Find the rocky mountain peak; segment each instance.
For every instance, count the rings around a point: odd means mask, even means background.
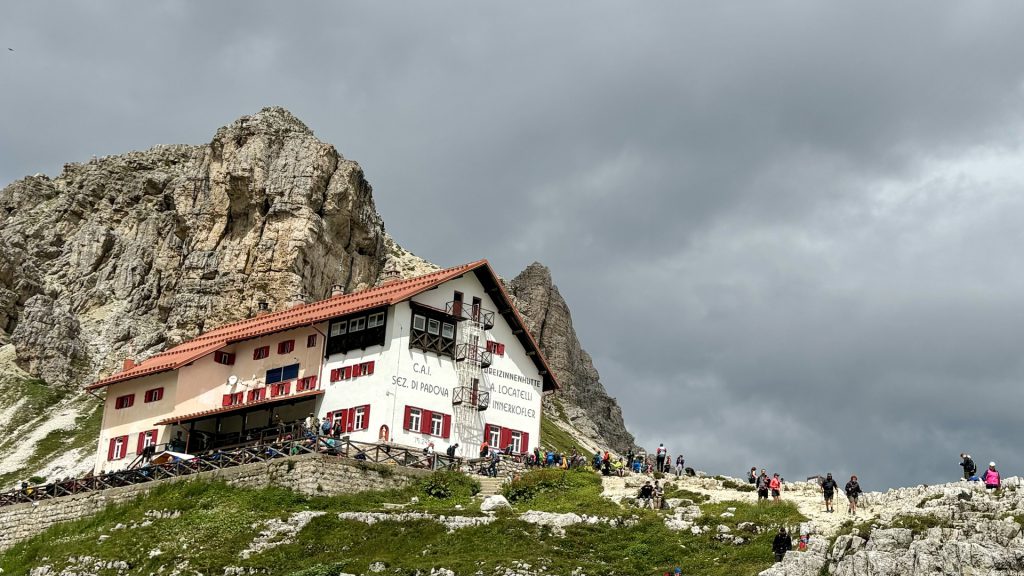
[[[555,418],[567,418],[572,426],[589,438],[597,439],[602,445],[622,454],[635,446],[635,438],[626,430],[620,407],[615,400],[608,395],[593,364],[591,357],[582,348],[573,326],[571,314],[567,304],[554,283],[549,268],[535,261],[508,283],[508,287],[531,332],[538,340],[562,388],[554,401],[546,404],[545,408]]]

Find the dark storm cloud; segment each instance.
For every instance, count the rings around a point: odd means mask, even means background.
[[[14,49],[0,59],[2,130],[0,134],[0,181],[36,172],[57,173],[62,163],[170,142],[205,142],[217,127],[267,105],[284,105],[366,170],[388,228],[404,246],[443,265],[487,256],[508,276],[536,258],[548,264],[574,312],[577,329],[641,442],[683,449],[698,468],[736,474],[753,465],[777,468],[789,478],[822,471],[858,472],[867,486],[934,481],[956,472],[955,455],[964,448],[1013,472],[1024,452],[1009,440],[1019,429],[1024,271],[1017,254],[1024,222],[1021,184],[1024,41],[1018,31],[1024,8],[997,4],[877,3],[843,7],[803,1],[762,4],[563,4],[538,10],[475,3],[408,5],[178,2],[156,5],[10,3],[0,18],[0,37]]]

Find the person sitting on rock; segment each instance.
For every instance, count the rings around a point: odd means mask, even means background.
[[[791,550],[792,546],[791,539],[786,531],[785,527],[780,527],[779,532],[774,538],[772,548],[775,556],[776,562],[781,562],[787,552]]]
[[[960,465],[963,469],[963,476],[965,480],[969,480],[974,477],[977,471],[977,466],[969,454],[961,453],[960,456],[962,460]]]
[[[985,484],[986,489],[998,489],[1001,485],[1000,473],[996,470],[996,466],[995,462],[990,462],[989,467],[985,472],[983,476],[983,480]]]
[[[646,508],[651,506],[654,493],[654,487],[652,486],[650,481],[646,481],[644,485],[640,489],[638,497],[641,501],[641,508]]]

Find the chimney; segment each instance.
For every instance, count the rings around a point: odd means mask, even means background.
[[[295,308],[303,306],[307,303],[305,295],[301,293],[297,293],[291,297],[288,308]]]
[[[330,296],[333,297],[340,296],[344,294],[343,286],[339,284],[335,284],[331,286],[331,291]]]
[[[123,361],[122,371],[126,371],[131,369],[137,366],[132,358],[125,358]]]
[[[269,313],[269,306],[268,302],[264,300],[257,301],[257,308],[256,315],[258,316],[263,315]]]
[[[383,286],[384,285],[390,284],[401,279],[401,273],[397,270],[393,268],[385,269],[381,276],[381,280],[379,285]]]

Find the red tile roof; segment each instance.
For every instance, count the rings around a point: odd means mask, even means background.
[[[149,358],[134,367],[112,375],[87,386],[88,390],[99,389],[115,383],[181,368],[232,343],[317,323],[359,311],[398,303],[469,272],[484,273],[488,281],[498,287],[497,292],[522,326],[522,320],[487,260],[480,260],[475,262],[442,270],[414,278],[395,281],[361,291],[332,297],[321,301],[230,323],[205,333],[191,340]],[[547,362],[533,338],[524,327],[524,345],[536,352],[533,358],[539,369],[544,372],[545,390],[557,389],[558,385],[548,367]]]
[[[251,407],[266,406],[298,399],[304,399],[307,397],[314,397],[324,394],[323,390],[302,391],[289,396],[270,398],[258,401],[250,402],[245,404],[222,407],[181,415],[169,417],[155,423],[157,426],[162,425],[173,424],[221,414],[244,410]]]

